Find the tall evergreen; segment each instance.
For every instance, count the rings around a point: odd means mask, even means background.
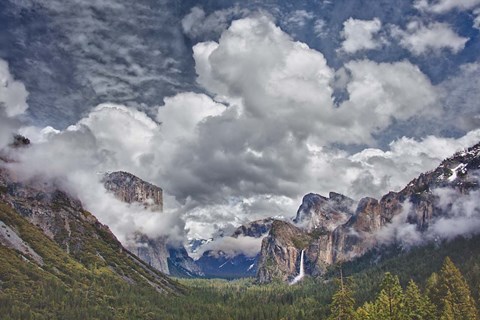
[[[439,275],[438,280],[437,289],[440,294],[439,311],[443,313],[453,313],[454,319],[459,320],[473,320],[477,319],[477,312],[474,300],[472,297],[470,289],[459,269],[455,265],[448,256],[445,260]]]
[[[429,298],[432,303],[437,306],[440,305],[441,297],[438,282],[439,282],[438,278],[438,274],[435,272],[430,275],[426,282],[425,292],[426,294]]]
[[[379,319],[379,317],[375,303],[367,302],[365,302],[365,304],[357,309],[356,314],[356,319],[359,320],[375,320]]]
[[[403,309],[402,313],[405,319],[414,320],[435,320],[435,306],[431,302],[428,296],[422,294],[414,281],[411,279],[405,291]]]
[[[403,319],[402,316],[403,303],[404,297],[402,288],[400,284],[398,276],[395,276],[388,272],[385,275],[381,285],[381,291],[375,303],[379,318],[387,320],[387,319],[396,320]]]
[[[446,295],[447,298],[445,300],[443,305],[443,309],[441,313],[440,320],[455,320],[455,312],[453,311],[453,307],[451,303],[452,296],[450,291],[448,291]]]
[[[330,306],[331,314],[329,320],[355,320],[355,311],[354,309],[355,301],[353,297],[352,292],[343,282],[343,277],[341,277],[340,284],[337,292],[333,295],[332,302]]]

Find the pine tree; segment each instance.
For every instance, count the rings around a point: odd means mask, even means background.
[[[363,306],[358,308],[355,315],[355,319],[360,320],[375,320],[379,319],[379,316],[377,312],[376,307],[374,303],[366,302]]]
[[[379,318],[387,320],[387,319],[396,320],[402,319],[403,297],[403,291],[400,285],[398,277],[391,274],[388,271],[385,275],[381,285],[381,291],[375,303]]]
[[[427,295],[422,295],[418,287],[414,281],[411,279],[405,291],[403,309],[402,314],[405,319],[414,320],[431,320],[435,319],[435,306],[431,302]]]
[[[453,263],[448,256],[445,260],[439,275],[437,289],[441,298],[439,306],[443,314],[448,314],[453,313],[454,319],[459,320],[472,320],[477,319],[477,312],[474,300],[473,300],[470,289],[464,278],[458,268]]]
[[[453,308],[450,302],[452,298],[450,290],[449,292],[448,290],[445,301],[441,315],[440,320],[455,320],[455,314],[453,310]]]
[[[354,309],[355,301],[352,295],[351,291],[343,282],[343,276],[340,281],[340,285],[338,290],[333,296],[332,302],[330,306],[331,314],[329,320],[355,320],[355,313]]]
[[[432,275],[427,279],[425,291],[426,294],[429,298],[432,303],[437,306],[440,305],[441,299],[438,282],[439,282],[438,278],[438,274],[434,272],[434,273],[430,274]]]

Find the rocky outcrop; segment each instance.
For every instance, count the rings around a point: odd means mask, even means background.
[[[202,276],[203,274],[192,258],[189,257],[185,248],[181,245],[172,246],[169,242],[167,237],[163,236],[152,238],[137,231],[135,234],[131,235],[129,241],[125,245],[126,248],[136,255],[147,264],[164,273],[182,277]],[[162,214],[163,208],[163,190],[159,187],[145,181],[129,173],[120,171],[106,174],[103,180],[105,188],[110,191],[120,200],[127,203],[142,203],[146,209]]]
[[[259,268],[257,275],[258,282],[268,282],[274,278],[287,279],[296,274],[292,264],[298,256],[298,246],[293,245],[296,239],[311,239],[305,244],[306,274],[317,275],[322,274],[328,265],[353,259],[361,256],[378,244],[378,233],[395,219],[401,223],[409,224],[421,233],[428,230],[429,224],[438,217],[448,214],[448,204],[441,204],[436,190],[443,188],[454,190],[459,194],[467,194],[479,188],[480,164],[480,143],[443,161],[437,169],[420,175],[399,192],[389,192],[379,200],[367,197],[360,200],[355,210],[351,211],[355,201],[341,195],[331,192],[328,198],[314,193],[305,195],[294,220],[295,226],[286,222],[280,224],[274,223],[268,237],[263,240]]]
[[[313,239],[301,229],[287,222],[283,221],[275,220],[272,225],[269,235],[263,239],[257,276],[258,283],[266,283],[271,281],[275,278],[279,278],[285,281],[290,279],[293,275],[297,273],[299,268],[300,254],[302,250],[308,247]],[[308,260],[308,254],[305,260]]]
[[[232,237],[236,238],[240,236],[245,236],[250,237],[259,238],[263,236],[269,232],[273,223],[274,219],[271,218],[264,219],[253,221],[246,224],[242,225],[236,229],[232,235]]]
[[[108,173],[103,177],[103,182],[106,189],[114,193],[116,197],[124,202],[129,203],[137,202],[143,204],[145,208],[149,208],[154,211],[163,211],[163,190],[159,187],[145,181],[127,172],[120,171]]]
[[[353,214],[355,201],[343,195],[331,191],[328,198],[312,193],[305,195],[299,208],[294,222],[309,231],[313,231],[315,229],[324,229],[332,231],[338,226],[345,223]]]

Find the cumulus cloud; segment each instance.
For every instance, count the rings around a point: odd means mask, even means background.
[[[413,21],[407,24],[406,30],[402,30],[397,27],[393,28],[392,35],[400,40],[400,45],[408,50],[415,55],[420,55],[432,52],[436,53],[442,50],[449,50],[455,54],[464,49],[465,45],[469,38],[463,37],[457,34],[447,23],[434,22],[426,25],[418,21]]]
[[[381,29],[382,23],[377,17],[372,20],[361,20],[350,18],[343,23],[343,30],[341,35],[344,40],[341,45],[342,50],[347,53],[354,53],[358,51],[375,49],[381,47],[382,40],[377,36]]]
[[[449,11],[454,9],[461,10],[468,10],[473,8],[480,4],[480,0],[436,0],[432,1],[428,0],[415,0],[414,7],[419,10],[432,12],[438,14],[445,13]]]
[[[203,94],[198,94],[188,92],[184,93],[180,93],[175,96],[164,98],[164,106],[158,108],[157,119],[161,124],[161,131],[164,138],[173,141],[183,138],[190,137],[195,133],[196,127],[199,123],[208,117],[221,114],[226,108],[223,104],[215,102],[209,97]]]
[[[434,168],[442,159],[480,137],[476,130],[459,139],[429,137],[422,139],[399,138],[384,149],[378,149],[375,137],[396,122],[435,117],[441,114],[438,91],[418,67],[407,61],[380,63],[367,60],[350,61],[338,70],[331,69],[322,53],[294,40],[265,16],[256,16],[235,21],[222,34],[218,41],[201,42],[194,46],[193,51],[198,82],[210,95],[186,92],[169,97],[153,112],[154,118],[135,108],[109,103],[99,105],[75,124],[63,131],[30,127],[22,129],[39,145],[23,151],[21,158],[25,165],[25,172],[31,176],[42,174],[62,179],[94,213],[123,239],[133,230],[139,228],[150,234],[167,232],[175,240],[186,226],[190,235],[206,238],[220,228],[270,216],[280,215],[293,217],[304,193],[337,191],[355,197],[369,195],[377,197],[389,190],[397,190],[421,172]],[[96,172],[125,170],[162,187],[166,193],[166,214],[158,216],[118,203],[102,191]],[[334,103],[331,93],[340,86],[348,96],[343,102]],[[357,153],[343,150],[340,146],[349,144],[371,148]]]

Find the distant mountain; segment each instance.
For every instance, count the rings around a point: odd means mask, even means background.
[[[425,242],[434,241],[429,236],[434,223],[449,216],[455,208],[455,201],[461,197],[469,195],[479,189],[480,157],[480,143],[464,151],[459,152],[444,161],[434,170],[420,175],[399,192],[389,192],[379,200],[372,198],[363,198],[357,203],[342,195],[331,193],[328,198],[313,193],[305,196],[294,220],[294,224],[282,221],[275,221],[267,237],[263,240],[257,275],[258,282],[269,282],[276,277],[285,280],[291,279],[297,274],[301,251],[305,249],[305,269],[307,274],[314,275],[323,274],[328,266],[338,262],[350,261],[363,255],[375,247],[384,243],[386,237],[392,238],[394,242],[407,241],[407,233],[402,237],[398,230],[413,232],[418,237],[425,237]],[[442,192],[449,192],[449,196],[442,196]]]
[[[182,245],[173,245],[168,242],[168,238],[164,236],[160,236],[155,238],[151,238],[140,232],[136,232],[133,236],[134,238],[132,242],[125,247],[145,262],[156,269],[164,273],[181,277],[194,277],[203,276],[203,274]],[[162,214],[163,210],[163,190],[159,187],[143,180],[128,172],[119,171],[109,173],[105,175],[102,181],[106,189],[111,192],[120,200],[127,203],[138,203],[143,204],[145,208],[153,211]]]

